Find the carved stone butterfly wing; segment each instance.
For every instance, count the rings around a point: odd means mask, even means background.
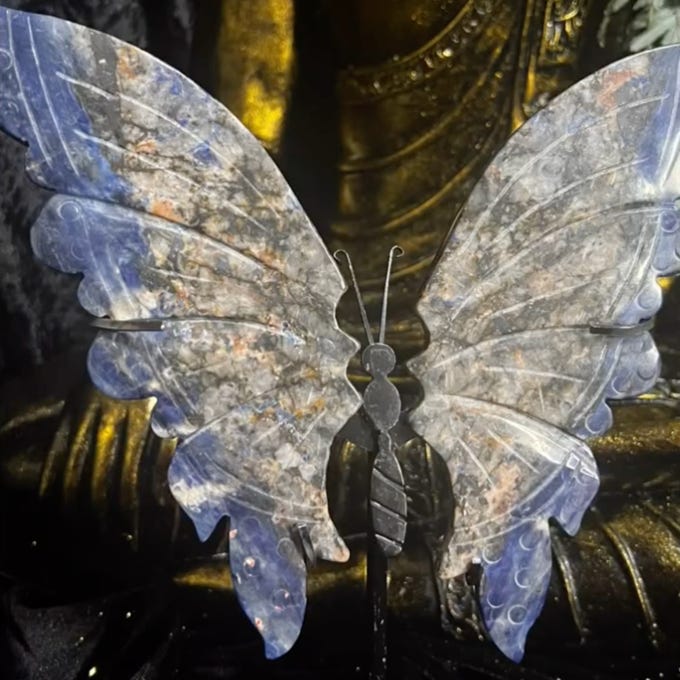
[[[517,132],[489,166],[458,219],[418,307],[432,338],[427,350],[409,363],[424,388],[425,400],[411,416],[412,426],[446,459],[457,503],[454,526],[439,573],[442,578],[457,577],[475,563],[483,568],[479,602],[489,634],[507,656],[520,660],[527,632],[542,608],[552,570],[548,518],[554,518],[573,535],[599,484],[595,462],[584,439],[604,432],[612,423],[607,400],[636,395],[653,386],[658,374],[658,354],[650,334],[637,324],[655,315],[662,301],[657,276],[678,272],[680,247],[679,216],[675,201],[679,194],[680,49],[673,46],[639,55],[609,66],[562,94]]]
[[[79,301],[92,314],[149,327],[148,331],[100,333],[89,352],[89,374],[104,392],[118,398],[156,397],[152,426],[160,436],[181,438],[169,472],[170,488],[205,540],[221,517],[230,516],[230,561],[235,588],[243,607],[265,640],[267,657],[285,653],[298,636],[305,608],[305,564],[295,536],[313,555],[342,562],[349,553],[329,518],[325,488],[325,471],[332,438],[362,402],[346,378],[346,365],[358,344],[338,329],[334,310],[345,286],[338,270],[274,163],[234,116],[184,76],[149,55],[112,37],[57,19],[0,9],[0,127],[28,144],[27,170],[34,181],[56,191],[31,231],[34,250],[42,260],[63,271],[83,273]]]

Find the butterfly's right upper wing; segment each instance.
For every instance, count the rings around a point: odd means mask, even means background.
[[[100,333],[89,354],[89,368],[96,385],[118,398],[157,397],[153,426],[160,435],[181,437],[169,474],[171,489],[205,539],[222,515],[231,516],[230,560],[238,597],[265,639],[269,657],[284,653],[297,637],[305,605],[305,566],[294,539],[318,556],[342,561],[348,554],[329,517],[325,491],[325,471],[332,438],[361,403],[344,372],[358,344],[338,329],[334,314],[345,285],[335,265],[280,173],[251,134],[223,107],[184,76],[140,50],[108,36],[56,19],[0,9],[0,127],[28,144],[27,171],[35,181],[59,193],[46,205],[31,234],[37,256],[63,271],[85,274],[78,293],[82,304],[92,314],[118,320],[160,320],[162,327],[153,331]]]
[[[606,399],[635,395],[652,386],[658,374],[658,352],[644,328],[616,334],[616,327],[632,327],[655,314],[662,300],[656,277],[679,270],[680,225],[676,200],[680,193],[680,76],[678,48],[664,48],[613,64],[570,89],[525,124],[493,161],[474,190],[434,270],[418,308],[432,336],[429,348],[409,365],[423,385],[426,398],[410,419],[415,428],[447,459],[458,504],[454,529],[441,570],[442,577],[455,577],[476,561],[484,568],[481,597],[482,611],[494,641],[512,658],[521,658],[526,633],[541,609],[550,576],[549,517],[555,517],[572,533],[595,493],[598,481],[595,462],[583,439],[604,432],[612,422]]]

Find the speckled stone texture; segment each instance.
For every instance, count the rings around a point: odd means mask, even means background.
[[[551,566],[548,519],[554,517],[572,534],[599,486],[595,462],[583,439],[603,432],[612,424],[607,399],[632,396],[652,387],[658,374],[658,355],[650,334],[640,328],[623,335],[591,333],[590,326],[631,326],[656,314],[662,299],[656,276],[677,272],[680,237],[677,205],[680,183],[678,118],[680,114],[679,47],[651,51],[607,67],[556,99],[515,134],[486,171],[457,222],[418,307],[432,337],[429,348],[409,364],[422,383],[426,398],[410,418],[413,426],[447,461],[457,502],[455,526],[439,573],[444,580],[464,573],[473,562],[482,565],[481,609],[492,638],[509,658],[521,659],[525,638],[545,599]]]
[[[264,638],[268,657],[278,657],[292,646],[299,632],[305,608],[305,563],[294,539],[303,531],[316,556],[342,561],[348,553],[329,517],[325,489],[325,471],[332,438],[362,402],[345,376],[347,362],[359,345],[337,328],[334,310],[345,288],[340,273],[282,177],[261,146],[227,110],[181,74],[142,51],[103,34],[51,18],[0,9],[0,127],[28,144],[27,170],[34,182],[58,191],[43,210],[32,231],[32,245],[39,258],[61,271],[85,274],[77,295],[88,312],[117,320],[164,319],[163,329],[150,332],[103,332],[89,351],[89,373],[100,388],[116,398],[157,397],[153,426],[158,435],[181,437],[169,474],[170,490],[194,521],[199,537],[206,538],[223,515],[230,516],[230,558],[235,589],[245,611]]]

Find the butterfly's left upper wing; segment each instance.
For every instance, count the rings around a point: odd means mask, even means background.
[[[28,172],[35,181],[58,192],[45,207],[31,234],[38,257],[63,271],[84,273],[78,296],[88,312],[120,321],[157,320],[154,331],[100,333],[89,353],[89,369],[94,382],[108,394],[119,398],[156,397],[152,426],[159,435],[181,437],[169,474],[171,489],[205,539],[223,514],[230,515],[230,559],[235,587],[244,609],[265,638],[268,656],[278,656],[294,644],[305,608],[305,567],[302,553],[341,561],[348,553],[329,517],[325,488],[325,472],[331,440],[361,403],[346,377],[346,364],[358,345],[338,328],[334,314],[345,285],[335,265],[280,173],[256,140],[224,107],[179,73],[140,50],[106,35],[56,19],[0,9],[0,127],[28,144]]]
[[[662,299],[656,276],[677,272],[680,237],[677,199],[680,194],[680,90],[679,47],[644,53],[606,68],[562,94],[517,132],[487,169],[460,216],[418,306],[431,335],[430,346],[409,365],[424,386],[425,400],[411,416],[412,425],[447,459],[457,503],[455,526],[440,572],[443,577],[455,577],[477,562],[484,568],[480,603],[489,632],[507,656],[521,658],[527,631],[540,611],[550,578],[549,517],[554,517],[573,534],[599,483],[594,459],[583,439],[603,432],[612,424],[607,399],[636,395],[653,385],[658,374],[658,355],[650,334],[642,329],[612,332],[612,327],[631,327],[656,314]]]

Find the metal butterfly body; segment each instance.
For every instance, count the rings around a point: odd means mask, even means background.
[[[55,191],[31,231],[36,256],[62,271],[83,273],[79,301],[93,316],[110,318],[113,329],[100,333],[88,354],[91,378],[105,392],[117,398],[156,397],[153,427],[158,435],[180,439],[168,476],[172,492],[205,540],[222,516],[230,517],[230,564],[239,601],[264,638],[268,657],[285,654],[299,634],[305,608],[306,554],[340,562],[349,555],[329,516],[324,475],[331,441],[363,402],[346,377],[347,362],[360,346],[335,323],[335,308],[346,287],[338,268],[282,177],[259,144],[227,110],[182,75],[142,51],[113,38],[64,21],[0,9],[0,128],[28,144],[27,170],[34,181]],[[482,566],[480,604],[490,636],[508,657],[520,659],[527,634],[545,599],[551,569],[549,517],[574,534],[599,485],[595,461],[584,439],[606,431],[612,420],[606,401],[648,390],[658,376],[658,354],[649,333],[637,325],[655,314],[662,300],[656,277],[678,271],[680,242],[676,199],[679,193],[680,48],[663,48],[609,66],[557,98],[511,138],[477,184],[437,262],[418,308],[431,336],[428,349],[408,364],[424,388],[424,400],[410,417],[411,426],[447,461],[457,505],[455,521],[439,570],[444,579],[462,574],[474,563]],[[151,323],[145,332],[128,331],[117,322]]]

